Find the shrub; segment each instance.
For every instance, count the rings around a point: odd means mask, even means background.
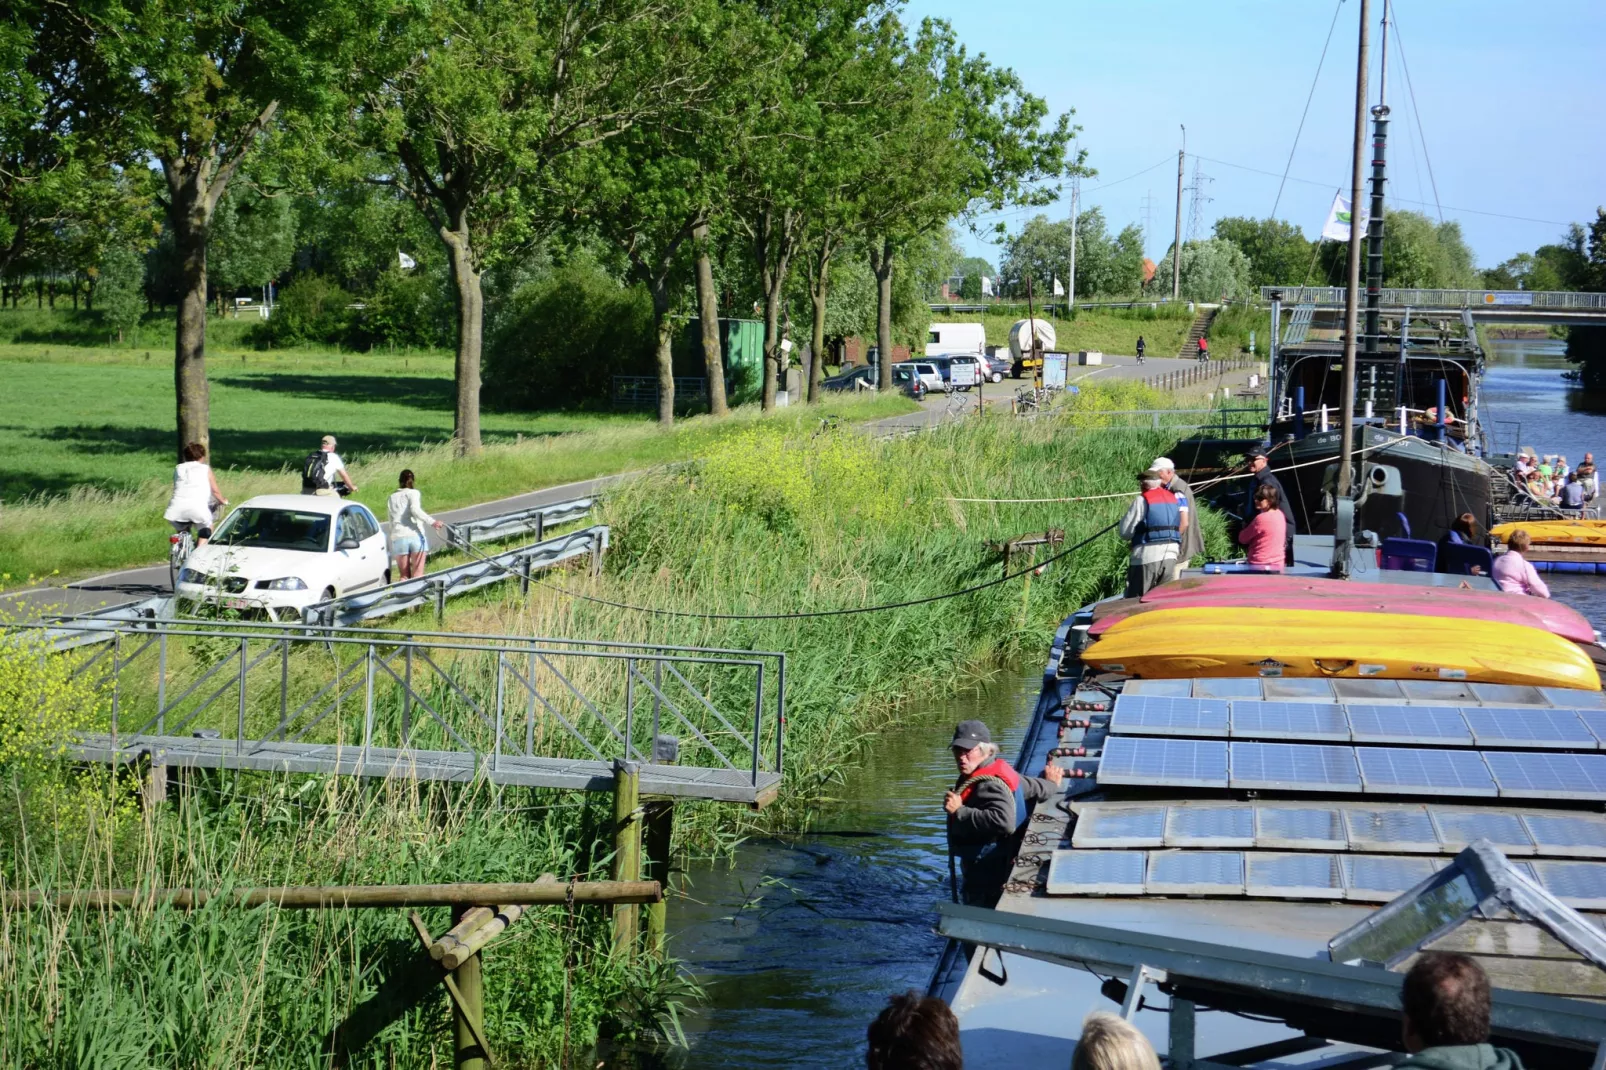
[[[282,290],[270,318],[255,329],[254,336],[262,347],[288,347],[307,344],[339,344],[345,340],[351,324],[354,298],[334,281],[322,275],[311,273],[299,276]]]

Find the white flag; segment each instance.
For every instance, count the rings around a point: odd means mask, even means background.
[[[1058,278],[1054,277],[1052,281],[1053,296],[1065,296],[1064,286]]]
[[[402,270],[410,270],[416,267],[416,261],[404,252],[398,251],[399,265]]]
[[[994,295],[994,280],[984,275],[981,278],[981,288],[983,295],[991,296]]]
[[[1339,193],[1335,193],[1335,197],[1331,207],[1328,219],[1321,232],[1320,239],[1344,242],[1350,241],[1352,216],[1350,202]],[[1359,222],[1360,226],[1365,227],[1367,223],[1367,213],[1361,212]]]

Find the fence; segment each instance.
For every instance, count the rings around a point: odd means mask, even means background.
[[[1157,374],[1142,380],[1143,385],[1154,389],[1173,390],[1199,384],[1228,373],[1256,366],[1258,362],[1245,359],[1221,360],[1211,360],[1196,362],[1195,366]]]
[[[612,403],[615,409],[643,409],[656,410],[659,404],[659,379],[655,376],[614,376]],[[675,409],[679,411],[709,407],[708,380],[703,377],[674,377],[673,382]]]
[[[1394,308],[1433,309],[1528,307],[1546,309],[1587,309],[1606,310],[1606,293],[1586,293],[1543,291],[1509,291],[1385,288],[1380,291],[1382,306]],[[1282,301],[1289,305],[1309,304],[1321,306],[1343,307],[1346,290],[1342,287],[1269,287],[1261,287],[1261,299],[1269,301],[1274,293],[1280,293]]]
[[[642,793],[764,804],[779,787],[783,755],[785,655],[771,652],[548,638],[283,626],[264,622],[109,622],[83,621],[95,641],[71,646],[52,656],[71,659],[71,675],[94,685],[105,707],[69,751],[82,760],[127,764],[147,757],[153,764],[469,782],[484,777],[498,784],[612,791],[614,758],[642,762]],[[10,627],[55,635],[80,626],[70,619]]]

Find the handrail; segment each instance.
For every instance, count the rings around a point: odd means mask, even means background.
[[[1454,309],[1520,307],[1555,309],[1606,309],[1606,293],[1590,293],[1563,291],[1527,291],[1385,288],[1380,291],[1383,307],[1420,309],[1449,308]],[[1280,293],[1284,304],[1306,304],[1338,307],[1345,303],[1344,287],[1262,286],[1261,299],[1269,301],[1274,293]]]

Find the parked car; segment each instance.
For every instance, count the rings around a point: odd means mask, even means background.
[[[1002,355],[998,352],[996,347],[989,347],[990,351],[982,355],[981,361],[985,370],[985,375],[988,382],[997,383],[1002,381],[1012,371],[1012,362],[1009,357],[1007,347],[1004,348]]]
[[[252,497],[238,507],[218,526],[209,544],[194,551],[179,574],[176,595],[186,600],[215,604],[229,609],[264,612],[271,619],[299,619],[304,606],[383,585],[389,578],[386,540],[379,523],[366,506],[326,496],[283,494]]]
[[[951,389],[966,390],[971,389],[971,385],[953,387],[953,368],[957,365],[970,365],[975,368],[971,376],[972,385],[985,381],[987,377],[987,369],[980,359],[974,356],[956,354],[945,358],[947,365],[943,370],[945,380]]]
[[[822,389],[835,392],[854,392],[859,390],[877,388],[876,370],[873,365],[859,365],[849,370],[821,381]],[[916,389],[910,387],[911,378],[907,370],[895,365],[893,371],[894,387],[907,395],[918,399],[927,393],[925,384],[917,379],[913,380]]]
[[[916,361],[904,361],[893,365],[894,373],[899,367],[913,368],[924,383],[928,390],[940,392],[944,390],[944,377],[935,360],[923,360]]]

